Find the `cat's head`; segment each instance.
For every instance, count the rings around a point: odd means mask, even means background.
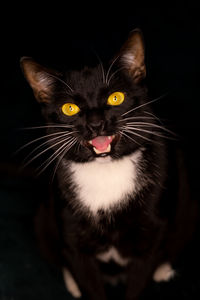
[[[146,89],[143,84],[143,80],[146,74],[144,59],[144,46],[142,34],[139,30],[134,30],[131,34],[119,53],[112,61],[109,68],[105,69],[101,63],[94,68],[85,68],[80,71],[69,71],[65,73],[60,73],[46,68],[40,65],[30,58],[24,57],[20,60],[24,74],[33,90],[36,98],[42,105],[42,110],[46,123],[49,136],[49,141],[56,153],[55,157],[65,157],[72,160],[79,161],[91,161],[99,157],[106,157],[105,159],[116,159],[132,153],[137,149],[150,141],[151,134],[148,125],[142,127],[142,123],[149,123],[150,115],[148,115],[149,107],[144,105],[147,101]]]

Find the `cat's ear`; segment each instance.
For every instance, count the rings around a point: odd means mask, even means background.
[[[52,92],[55,80],[55,76],[56,76],[55,72],[47,68],[42,66],[29,57],[22,57],[20,61],[21,67],[23,71],[25,77],[29,83],[33,90],[35,97],[38,101],[38,102],[49,103],[51,100]]]
[[[141,30],[137,29],[134,29],[130,34],[128,39],[125,43],[121,49],[120,54],[120,61],[122,65],[129,73],[132,77],[135,83],[139,83],[141,80],[145,78],[146,74],[146,69],[144,60],[145,56],[144,43],[143,36]]]

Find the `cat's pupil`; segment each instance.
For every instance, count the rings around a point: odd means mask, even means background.
[[[117,96],[114,96],[114,99],[112,100],[117,101]]]
[[[72,111],[73,111],[73,110],[72,106],[69,106],[69,110]]]

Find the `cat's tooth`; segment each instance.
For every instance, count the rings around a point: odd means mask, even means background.
[[[111,144],[109,144],[106,150],[106,152],[110,152],[111,150]]]
[[[102,151],[100,151],[94,147],[93,148],[93,149],[97,155],[98,154],[107,153],[111,151],[111,145],[109,144],[106,150]]]
[[[91,144],[92,146],[92,141],[90,139],[89,144]]]
[[[97,149],[94,147],[93,146],[93,150],[94,150],[96,154],[98,154],[103,153]]]
[[[108,139],[111,140],[113,138],[110,136],[108,136]]]

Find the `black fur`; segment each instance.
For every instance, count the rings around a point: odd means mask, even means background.
[[[98,253],[105,251],[112,245],[117,249],[122,256],[131,258],[131,262],[119,272],[124,271],[127,276],[125,300],[137,299],[147,285],[151,280],[156,267],[167,261],[173,264],[180,252],[191,237],[194,229],[194,222],[197,208],[195,203],[191,200],[181,152],[176,149],[175,143],[148,132],[142,132],[142,137],[130,135],[136,142],[118,134],[120,129],[126,121],[119,123],[123,118],[122,114],[140,105],[141,107],[123,117],[138,117],[137,122],[147,122],[145,112],[152,113],[150,104],[141,106],[149,101],[146,88],[142,82],[134,81],[131,73],[126,69],[119,69],[120,59],[113,66],[113,73],[118,70],[110,82],[109,86],[103,82],[103,73],[100,65],[95,68],[86,68],[81,71],[68,72],[57,78],[48,73],[50,83],[45,96],[36,96],[42,104],[42,111],[46,123],[61,124],[72,124],[78,132],[72,134],[78,139],[80,146],[74,145],[64,156],[58,165],[53,187],[51,201],[46,205],[42,206],[37,217],[37,229],[42,247],[53,248],[57,254],[57,261],[60,267],[66,266],[73,275],[82,293],[87,299],[102,300],[106,299],[105,291],[102,277],[102,267],[96,257]],[[115,206],[110,211],[99,210],[95,216],[80,203],[77,192],[78,188],[72,180],[72,175],[68,166],[72,161],[81,163],[90,162],[96,159],[97,155],[85,142],[99,135],[111,136],[115,134],[117,138],[112,145],[111,157],[118,160],[141,148],[142,154],[139,179],[143,188],[127,200],[123,206]],[[114,91],[122,91],[125,95],[125,102],[116,107],[107,105],[107,98]],[[65,102],[71,102],[77,104],[80,108],[80,113],[71,117],[65,116],[60,109]],[[147,129],[155,132],[155,125],[159,125],[158,120],[151,118],[152,127]],[[47,129],[48,134],[65,129],[51,127]],[[165,131],[156,131],[157,133],[166,135]],[[63,81],[69,85],[71,89],[66,86]],[[59,148],[55,147],[55,151]]]

